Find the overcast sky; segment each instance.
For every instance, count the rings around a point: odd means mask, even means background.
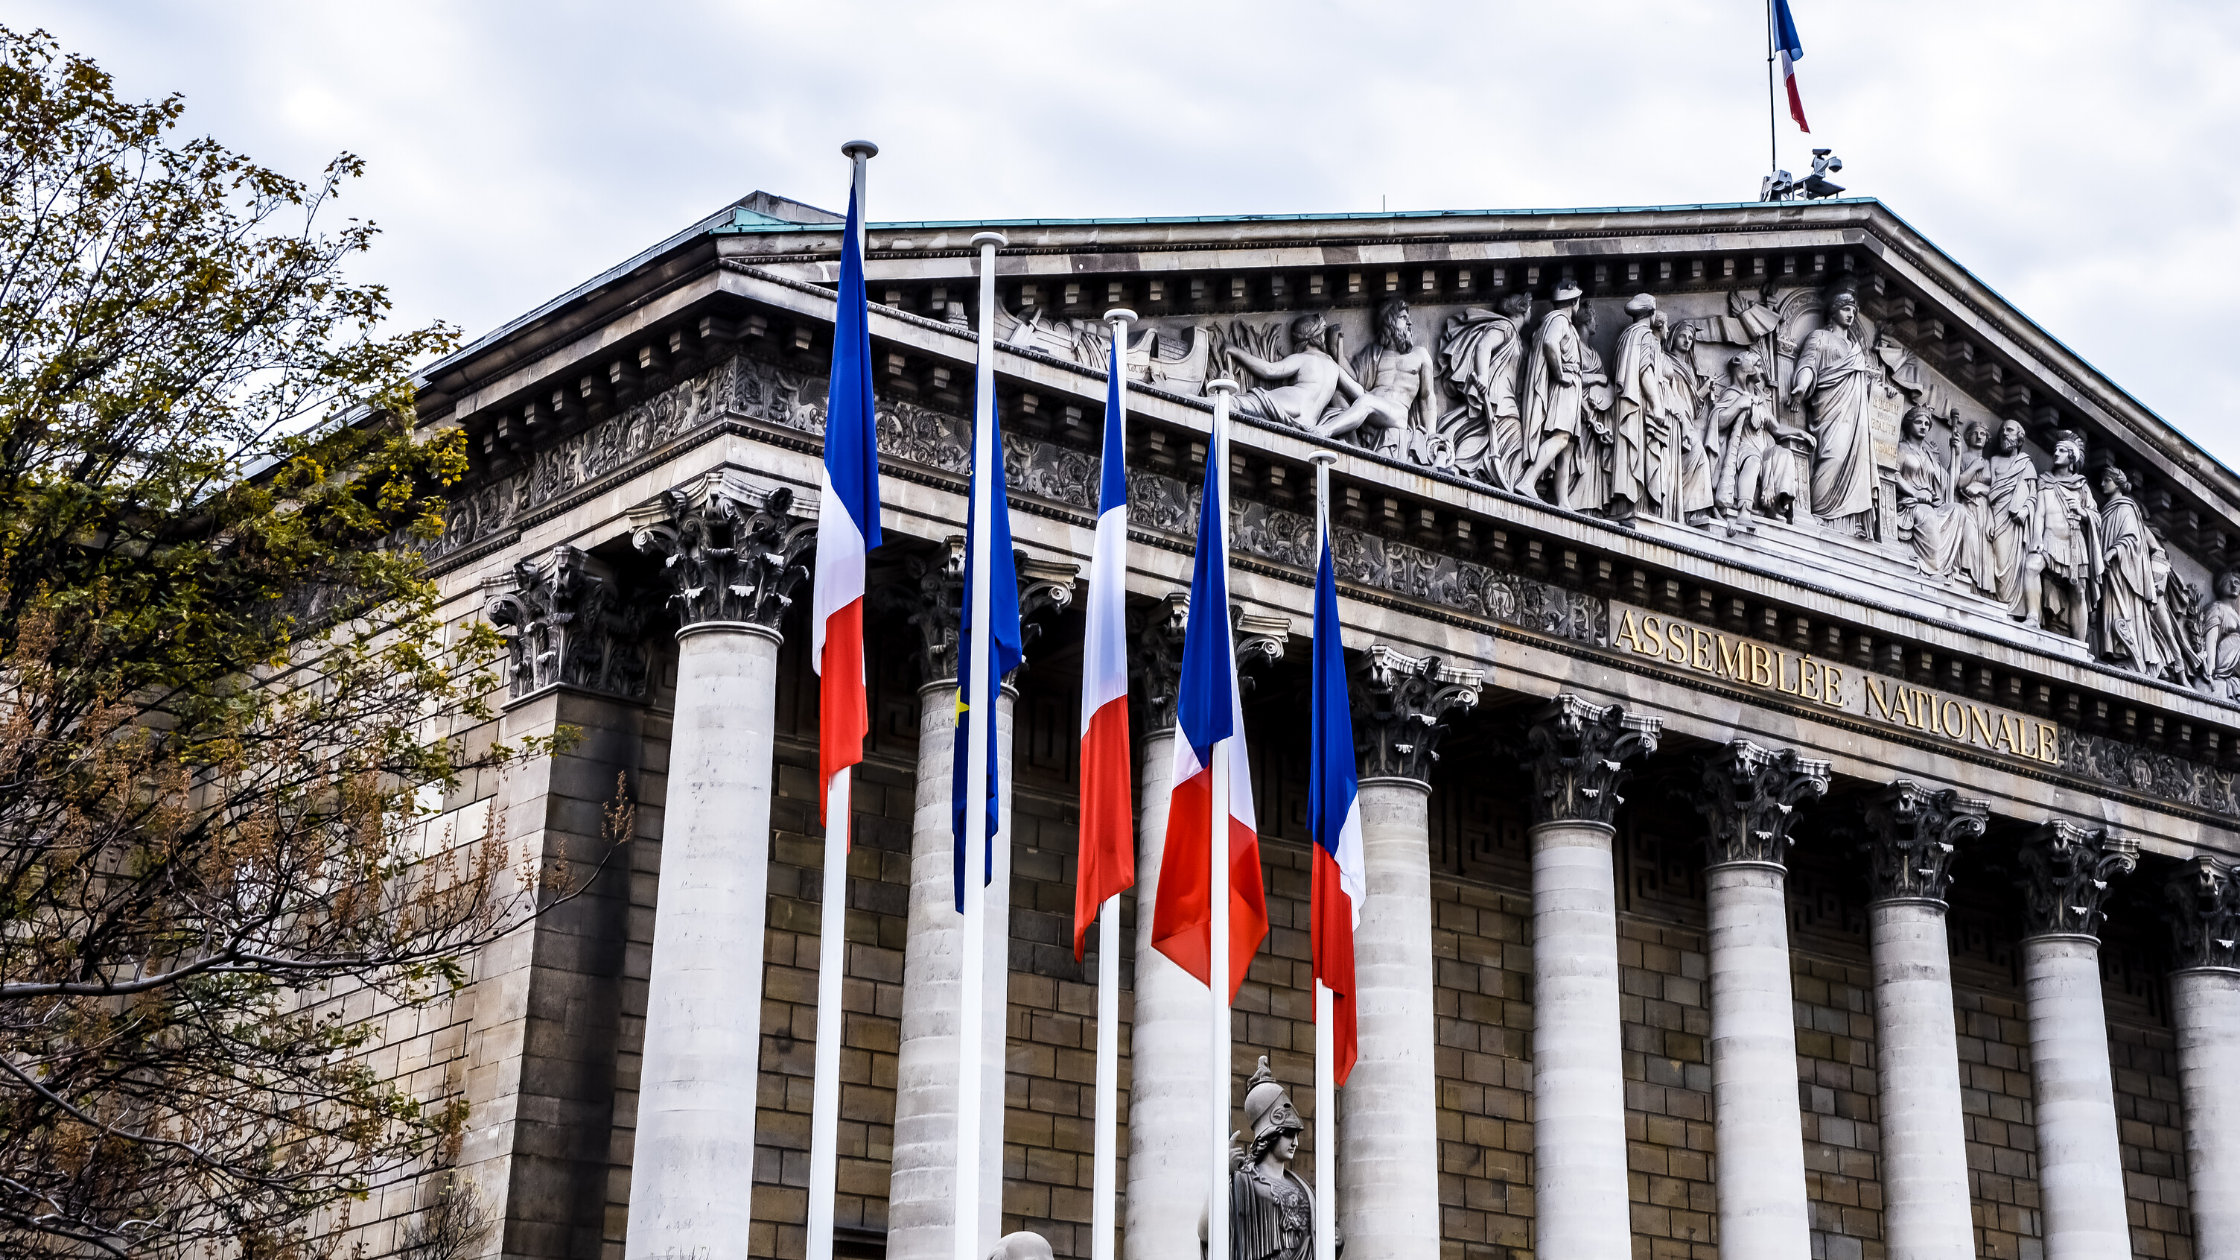
[[[387,233],[357,274],[391,284],[403,320],[445,319],[480,334],[758,186],[838,209],[845,201],[844,139],[877,140],[870,201],[875,220],[1693,203],[1752,199],[1767,162],[1764,8],[1754,0],[1232,4],[1217,0],[1072,0],[1063,4],[861,3],[856,0],[564,3],[11,2],[6,22],[45,28],[112,71],[128,95],[186,94],[188,127],[304,177],[344,148],[368,159],[368,174],[341,205]],[[2129,391],[2231,466],[2240,467],[2240,322],[2230,314],[2240,262],[2240,4],[2045,0],[1791,0],[1805,49],[1799,75],[1813,137],[1780,122],[1782,165],[1801,169],[1813,141],[1836,148],[1853,192],[1874,195]]]

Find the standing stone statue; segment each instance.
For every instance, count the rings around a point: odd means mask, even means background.
[[[1230,1228],[1231,1260],[1312,1260],[1314,1201],[1310,1188],[1290,1167],[1298,1152],[1302,1121],[1284,1089],[1274,1081],[1266,1055],[1261,1057],[1247,1085],[1243,1108],[1250,1131],[1249,1146],[1244,1130],[1234,1134],[1231,1156]],[[1208,1230],[1202,1216],[1199,1233],[1203,1258]]]
[[[1988,461],[1989,476],[1987,558],[1994,580],[1992,586],[1994,598],[2007,606],[2015,620],[2034,619],[2034,600],[2025,597],[2027,563],[2033,547],[2039,471],[2025,446],[2025,430],[2021,422],[2010,418],[2001,424],[1998,443]]]
[[[1663,399],[1666,433],[1662,440],[1652,439],[1651,452],[1662,451],[1666,468],[1651,483],[1667,487],[1659,495],[1668,516],[1699,528],[1712,520],[1716,507],[1716,473],[1720,450],[1720,432],[1709,423],[1710,380],[1699,377],[1694,365],[1695,328],[1684,321],[1670,328],[1661,358]]]
[[[2213,599],[2204,616],[2204,636],[2201,648],[2202,665],[2213,694],[2225,699],[2240,700],[2240,568],[2227,568],[2217,574],[2213,583]]]
[[[2182,683],[2199,673],[2199,660],[2177,625],[2169,602],[2172,568],[2168,555],[2130,491],[2129,478],[2120,469],[2111,467],[2103,471],[2098,529],[2103,561],[2094,643],[2095,650],[2103,658],[2121,662],[2148,676]]]
[[[1529,453],[1525,446],[1519,393],[1526,348],[1525,324],[1533,299],[1526,293],[1505,296],[1496,312],[1474,307],[1448,320],[1440,337],[1440,352],[1451,388],[1463,403],[1439,419],[1438,429],[1452,455],[1456,470],[1504,489],[1515,489]]]
[[[1555,306],[1539,323],[1526,373],[1523,401],[1523,440],[1532,461],[1515,488],[1522,493],[1535,494],[1541,476],[1553,474],[1553,501],[1560,509],[1575,507],[1571,492],[1587,423],[1582,358],[1583,342],[1575,322],[1582,291],[1566,281],[1554,293]]]
[[[1411,315],[1404,300],[1393,297],[1377,308],[1375,341],[1352,359],[1352,375],[1360,391],[1347,406],[1321,425],[1323,436],[1336,437],[1355,433],[1361,445],[1426,466],[1441,466],[1452,461],[1442,457],[1435,423],[1437,392],[1431,349],[1414,344]]]
[[[1847,284],[1829,293],[1825,323],[1808,336],[1799,352],[1788,396],[1791,406],[1804,405],[1815,444],[1811,468],[1811,507],[1814,514],[1829,522],[1848,525],[1859,537],[1868,537],[1876,481],[1869,413],[1872,390],[1880,385],[1879,370],[1858,342],[1858,298]]]
[[[1290,329],[1291,354],[1273,362],[1232,346],[1226,353],[1229,361],[1263,382],[1285,382],[1272,388],[1262,385],[1239,392],[1233,403],[1236,415],[1320,432],[1322,418],[1342,389],[1351,387],[1345,397],[1352,398],[1363,391],[1327,346],[1329,328],[1323,314],[1310,311],[1293,319]]]
[[[2098,538],[2099,522],[2092,491],[2080,468],[2084,454],[2084,437],[2073,430],[2054,432],[2053,470],[2040,475],[2030,528],[2031,549],[2024,568],[2025,621],[2051,630],[2058,621],[2072,638],[2085,642],[2090,634],[2091,601],[2102,574],[2104,559]]]
[[[1911,546],[1920,572],[1928,578],[1945,579],[1957,572],[1964,541],[1962,511],[1954,492],[1953,477],[1961,456],[1959,435],[1954,434],[1949,464],[1931,444],[1935,417],[1928,407],[1914,406],[1904,414],[1894,476],[1896,497],[1895,530],[1898,540]]]
[[[1575,465],[1571,499],[1575,506],[1607,510],[1611,497],[1610,489],[1615,442],[1610,420],[1614,397],[1604,362],[1592,343],[1598,327],[1594,306],[1583,301],[1576,317],[1582,385],[1582,442]]]
[[[1955,524],[1960,535],[1958,569],[1962,580],[1977,593],[1988,596],[1997,594],[1997,578],[1990,551],[1992,475],[1990,462],[1985,453],[1989,429],[1981,422],[1969,421],[1962,425],[1956,407],[1951,418],[1962,436],[1962,446],[1954,469],[1953,486],[1958,510]]]
[[[1616,371],[1612,382],[1615,398],[1610,427],[1612,435],[1606,510],[1615,519],[1628,519],[1642,504],[1654,500],[1671,515],[1660,485],[1648,485],[1653,461],[1662,470],[1666,461],[1660,457],[1654,461],[1650,457],[1651,433],[1661,427],[1665,414],[1662,336],[1664,321],[1652,295],[1643,292],[1630,299],[1625,308],[1632,321],[1619,334],[1616,350]]]
[[[1722,444],[1715,499],[1731,533],[1746,513],[1774,519],[1788,519],[1801,486],[1793,458],[1781,442],[1782,430],[1776,418],[1761,356],[1754,349],[1737,352],[1728,360],[1725,380],[1711,404],[1708,428]]]

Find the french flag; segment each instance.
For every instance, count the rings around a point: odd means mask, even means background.
[[[1104,430],[1098,518],[1090,563],[1082,676],[1081,810],[1074,932],[1076,961],[1085,956],[1085,939],[1105,901],[1134,884],[1130,735],[1125,640],[1125,587],[1128,503],[1124,453],[1124,336],[1115,335]]]
[[[843,244],[826,421],[812,609],[812,663],[820,678],[820,736],[819,822],[825,822],[826,797],[834,776],[861,761],[869,727],[863,625],[867,552],[881,544],[879,478],[873,381],[858,204],[851,190]]]
[[[1226,426],[1216,423],[1208,454],[1177,700],[1177,735],[1173,747],[1173,785],[1153,923],[1153,946],[1200,981],[1211,985],[1211,795],[1213,758],[1225,759],[1230,799],[1227,804],[1230,908],[1229,989],[1223,1000],[1232,1003],[1268,928],[1228,595],[1227,537],[1229,444]]]
[[[1787,0],[1773,0],[1773,13],[1775,29],[1775,41],[1792,117],[1802,132],[1809,133],[1795,72],[1795,64],[1804,54]]]
[[[1313,978],[1332,992],[1334,1084],[1343,1085],[1359,1054],[1354,996],[1355,984],[1354,936],[1367,890],[1348,680],[1340,631],[1333,560],[1326,520],[1323,527],[1314,604],[1308,818],[1313,840],[1310,911]]]

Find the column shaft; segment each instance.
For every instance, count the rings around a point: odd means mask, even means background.
[[[2180,1080],[2185,1116],[2187,1163],[2196,1260],[2240,1260],[2240,969],[2202,966],[2175,971],[2170,976],[2173,1020],[2177,1035]]]
[[[1878,900],[1869,906],[1882,1155],[1880,1165],[1885,1201],[1885,1236],[1891,1260],[1971,1260],[1975,1253],[1948,944],[1943,903],[1925,898]]]
[[[1712,1018],[1711,1057],[1717,1161],[1716,1196],[1722,1260],[1792,1260],[1809,1255],[1809,1225],[1797,1091],[1797,1061],[1783,868],[1771,862],[1732,862],[1706,869]]]
[[[955,907],[952,797],[956,688],[952,679],[922,686],[902,1015],[898,1050],[893,1150],[890,1175],[887,1247],[891,1260],[946,1260],[954,1255],[956,1149],[963,922]],[[980,1206],[982,1235],[992,1241],[1000,1227],[1008,936],[1008,855],[1000,844],[995,851],[995,881],[988,886],[983,986]],[[1012,702],[1008,692],[999,698],[996,731],[1001,815],[1008,823]]]
[[[1429,785],[1411,778],[1364,778],[1359,785],[1367,894],[1355,935],[1356,1003],[1360,1057],[1341,1094],[1338,1163],[1340,1219],[1349,1260],[1416,1260],[1437,1253],[1441,1238],[1437,1170],[1438,1166],[1435,988],[1428,832]]]
[[[630,1195],[627,1252],[632,1257],[698,1256],[714,1260],[747,1256],[752,1203],[739,1187],[740,1171],[754,1167],[778,635],[762,627],[719,623],[690,626],[679,636],[677,688]]]
[[[1548,822],[1531,828],[1534,992],[1533,1067],[1536,1253],[1542,1260],[1610,1260],[1631,1255],[1616,919],[1611,825],[1597,822]]]
[[[1139,797],[1133,1022],[1130,1029],[1129,1143],[1124,1210],[1126,1260],[1171,1260],[1196,1256],[1199,1243],[1196,1227],[1205,1206],[1208,1173],[1204,1127],[1210,1095],[1204,1064],[1210,1006],[1208,989],[1151,946],[1152,894],[1158,883],[1170,798],[1174,731],[1171,726],[1148,735],[1142,740]]]
[[[2048,1260],[2119,1260],[2131,1251],[2096,938],[2087,935],[2062,933],[2029,936],[2024,940],[2024,966],[2046,1254]]]

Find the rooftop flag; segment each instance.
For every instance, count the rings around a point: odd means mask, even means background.
[[[1787,0],[1772,0],[1774,39],[1792,118],[1803,132],[1810,132],[1802,104],[1795,72],[1795,64],[1804,54]]]

